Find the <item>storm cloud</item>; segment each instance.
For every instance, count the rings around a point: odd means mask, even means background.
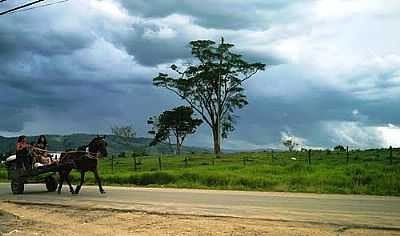
[[[382,2],[378,0],[356,1],[333,0],[306,1],[264,1],[260,0],[242,1],[160,1],[96,0],[82,1],[72,0],[64,3],[6,15],[0,17],[0,115],[0,135],[85,132],[96,133],[107,133],[112,125],[134,124],[139,134],[145,136],[147,132],[146,121],[148,117],[184,103],[172,94],[152,86],[152,78],[160,72],[167,72],[170,64],[191,60],[188,44],[191,40],[202,39],[218,40],[223,36],[227,41],[236,44],[235,50],[249,60],[266,63],[268,68],[246,84],[249,105],[239,112],[236,129],[224,143],[224,148],[241,149],[253,149],[273,147],[281,148],[280,139],[284,133],[298,137],[305,147],[331,147],[338,144],[345,144],[355,148],[395,145],[400,146],[400,110],[396,109],[400,96],[400,35],[398,28],[400,5],[396,0]],[[191,145],[207,146],[211,144],[210,131],[204,126],[187,142]],[[7,1],[0,4],[0,11],[22,3],[24,1]]]

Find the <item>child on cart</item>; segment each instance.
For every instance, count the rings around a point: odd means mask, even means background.
[[[52,160],[47,151],[47,140],[45,136],[44,135],[40,135],[36,143],[33,147],[33,162],[32,164],[35,168],[47,165],[55,164],[56,162],[56,160]]]

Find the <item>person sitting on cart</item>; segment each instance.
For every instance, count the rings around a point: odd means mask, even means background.
[[[44,135],[40,135],[37,141],[35,145],[34,143],[33,156],[33,167],[38,167],[55,163],[48,155],[47,148],[47,140],[45,136]]]
[[[47,140],[45,136],[46,135],[40,135],[38,138],[38,139],[35,145],[34,146],[40,149],[45,150],[47,151],[48,143],[47,145]]]
[[[16,163],[17,169],[21,169],[22,168],[26,170],[29,169],[31,169],[31,165],[32,159],[31,160],[30,150],[31,146],[32,145],[28,144],[26,136],[23,135],[18,137],[16,145]]]

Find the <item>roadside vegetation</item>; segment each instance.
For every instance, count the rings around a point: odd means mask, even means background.
[[[304,192],[325,193],[388,195],[400,196],[400,150],[394,149],[392,165],[389,158],[390,154],[387,149],[376,149],[378,150],[350,151],[348,164],[346,152],[338,151],[312,151],[310,165],[307,152],[264,152],[227,154],[217,159],[213,154],[190,154],[178,156],[174,155],[162,156],[142,156],[136,157],[136,172],[133,157],[102,159],[99,164],[101,178],[105,185],[118,185],[187,188],[222,189],[241,190],[272,191]],[[0,178],[6,181],[7,174],[5,168],[0,167]],[[87,174],[86,183],[94,183],[94,178],[91,174]],[[79,180],[79,173],[73,172],[72,176],[74,180]]]
[[[400,162],[396,157],[391,166],[389,158],[389,150],[356,151],[350,152],[350,159],[348,164],[346,152],[312,151],[310,165],[307,152],[277,152],[273,154],[269,152],[229,154],[217,159],[213,155],[161,156],[137,157],[136,171],[134,171],[134,158],[114,159],[114,172],[112,168],[112,161],[108,159],[101,161],[100,165],[102,178],[106,184],[114,184],[148,186],[165,186],[170,187],[226,189],[268,191],[310,192],[323,193],[349,193],[383,195],[400,195]],[[89,181],[93,182],[93,177]]]

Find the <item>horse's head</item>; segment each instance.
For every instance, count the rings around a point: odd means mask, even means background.
[[[108,155],[107,148],[107,143],[105,139],[105,136],[98,136],[92,140],[89,144],[88,146],[89,148],[89,152],[94,153],[99,153],[101,157],[105,157]]]

